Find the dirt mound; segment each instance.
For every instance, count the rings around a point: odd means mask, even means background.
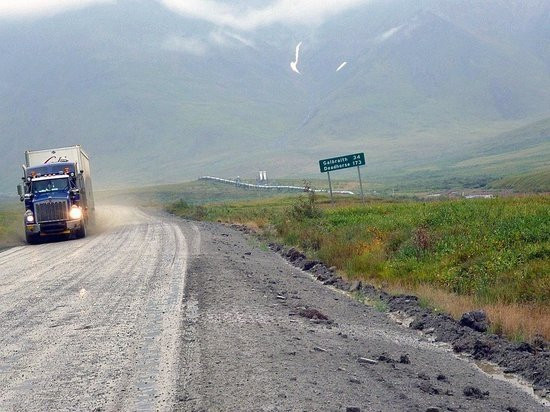
[[[303,309],[298,312],[298,315],[305,318],[315,320],[325,320],[323,321],[329,320],[329,318],[318,310],[316,309],[310,308],[306,308],[308,309]]]
[[[417,297],[410,295],[391,295],[370,285],[347,281],[335,273],[334,268],[330,268],[321,262],[310,260],[302,253],[294,248],[286,248],[279,244],[271,243],[269,248],[278,253],[295,266],[309,272],[324,284],[346,291],[361,291],[367,298],[378,299],[386,303],[390,312],[398,312],[414,319],[410,325],[411,328],[429,333],[438,341],[445,342],[451,344],[455,352],[468,354],[477,360],[485,360],[495,363],[504,369],[504,373],[513,373],[521,376],[533,384],[535,390],[545,396],[550,395],[550,345],[543,340],[532,345],[528,343],[516,343],[494,334],[487,333],[487,319],[485,314],[481,311],[465,313],[459,322],[446,314],[438,313],[421,306]]]

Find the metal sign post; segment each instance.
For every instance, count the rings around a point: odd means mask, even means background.
[[[330,193],[331,203],[334,204],[333,194],[331,180],[330,176],[330,172],[327,172],[328,179],[329,185],[329,189]]]
[[[365,157],[364,153],[358,153],[320,160],[319,163],[321,173],[327,173],[328,177],[329,185],[329,189],[331,198],[331,202],[334,204],[331,180],[330,175],[330,171],[349,168],[353,167],[357,167],[359,180],[361,190],[361,194],[363,205],[365,202],[365,200],[362,182],[360,170],[360,166],[366,165]]]
[[[362,199],[362,203],[365,204],[365,200],[363,188],[362,181],[361,177],[360,168],[361,167],[357,166],[358,175],[359,179],[361,194]]]

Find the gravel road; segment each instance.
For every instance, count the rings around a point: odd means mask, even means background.
[[[387,316],[319,283],[249,237],[222,225],[182,221],[129,208],[111,207],[103,209],[100,217],[104,230],[85,239],[19,247],[0,253],[0,411],[76,410],[279,411],[289,410],[380,411],[470,410],[475,411],[542,411],[547,409],[522,389],[484,374],[475,365],[452,354],[447,348],[434,345],[417,332],[393,323]]]

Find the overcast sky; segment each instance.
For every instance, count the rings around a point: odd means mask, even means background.
[[[14,18],[37,17],[48,16],[63,12],[67,10],[86,7],[93,4],[104,3],[114,3],[116,0],[0,0],[0,16],[4,18]]]
[[[208,21],[218,26],[228,27],[238,30],[252,30],[277,23],[300,24],[319,24],[332,15],[361,4],[367,3],[372,0],[266,0],[265,5],[261,7],[244,9],[231,4],[231,2],[224,3],[214,0],[149,0],[158,2],[170,10],[183,16]],[[69,10],[87,7],[100,3],[116,3],[118,0],[0,0],[0,18],[8,18],[13,19],[46,17]]]

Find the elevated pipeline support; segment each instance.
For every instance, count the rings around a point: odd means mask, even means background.
[[[284,185],[262,185],[254,184],[243,182],[236,180],[226,179],[217,177],[209,176],[202,176],[197,180],[203,180],[221,183],[228,184],[248,189],[270,190],[275,191],[280,191],[303,192],[310,190],[312,190],[316,193],[328,193],[328,189],[309,189],[305,187],[300,186]],[[334,189],[333,194],[350,195],[354,195],[355,193],[351,191],[335,190]]]

